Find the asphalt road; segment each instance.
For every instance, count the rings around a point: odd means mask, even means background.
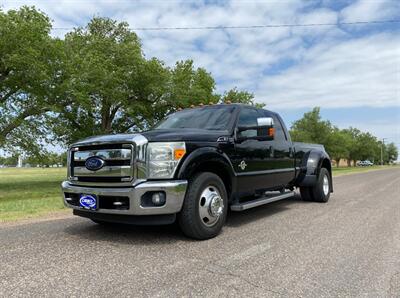
[[[199,242],[185,239],[176,226],[156,227],[102,227],[84,219],[72,218],[22,225],[0,227],[0,297],[19,296],[108,296],[173,297],[186,296],[307,297],[400,297],[400,169],[392,169],[338,177],[334,180],[335,191],[328,204],[303,202],[298,198],[281,201],[241,213],[231,213],[222,234],[215,239]]]

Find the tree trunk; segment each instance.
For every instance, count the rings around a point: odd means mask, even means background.
[[[102,132],[106,133],[110,133],[111,131],[110,111],[110,107],[108,106],[103,106],[102,111],[102,117],[101,128]]]
[[[38,109],[34,107],[32,107],[25,110],[13,119],[7,124],[4,126],[0,132],[0,141],[4,143],[10,133],[23,124],[23,122],[27,120],[25,119],[31,116],[39,116],[51,110],[47,108]]]
[[[102,124],[101,122],[102,131],[106,133],[111,133],[112,131],[112,124],[115,117],[118,111],[121,106],[119,105],[114,106],[116,107],[112,107],[108,105],[106,106],[104,106],[102,110]]]

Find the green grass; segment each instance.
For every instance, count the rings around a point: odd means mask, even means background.
[[[377,170],[392,168],[396,167],[398,166],[383,166],[375,165],[377,166],[363,167],[338,167],[340,168],[334,167],[332,168],[333,172],[333,176],[337,176],[349,174],[367,172]]]
[[[63,210],[64,208],[61,197],[60,183],[66,176],[66,168],[48,168],[44,169],[36,168],[4,168],[0,170],[0,222],[12,221],[20,219],[35,218],[51,213]]]

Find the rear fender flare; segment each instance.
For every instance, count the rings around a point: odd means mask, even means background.
[[[333,190],[331,165],[330,159],[327,153],[323,151],[319,150],[312,150],[305,154],[301,163],[300,169],[300,173],[297,180],[297,184],[300,186],[313,186],[316,184],[318,176],[322,167],[326,167],[331,177],[330,182],[330,188],[332,192]]]

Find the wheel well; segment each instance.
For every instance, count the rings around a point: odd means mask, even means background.
[[[326,168],[329,172],[331,175],[331,164],[329,160],[330,159],[324,159],[322,162],[321,166],[322,168]]]
[[[197,173],[202,172],[210,172],[215,174],[219,176],[223,182],[227,192],[228,198],[229,200],[232,192],[232,181],[231,176],[229,172],[225,167],[224,165],[218,162],[212,161],[208,161],[200,164],[192,170],[189,176],[190,177],[191,177]]]

